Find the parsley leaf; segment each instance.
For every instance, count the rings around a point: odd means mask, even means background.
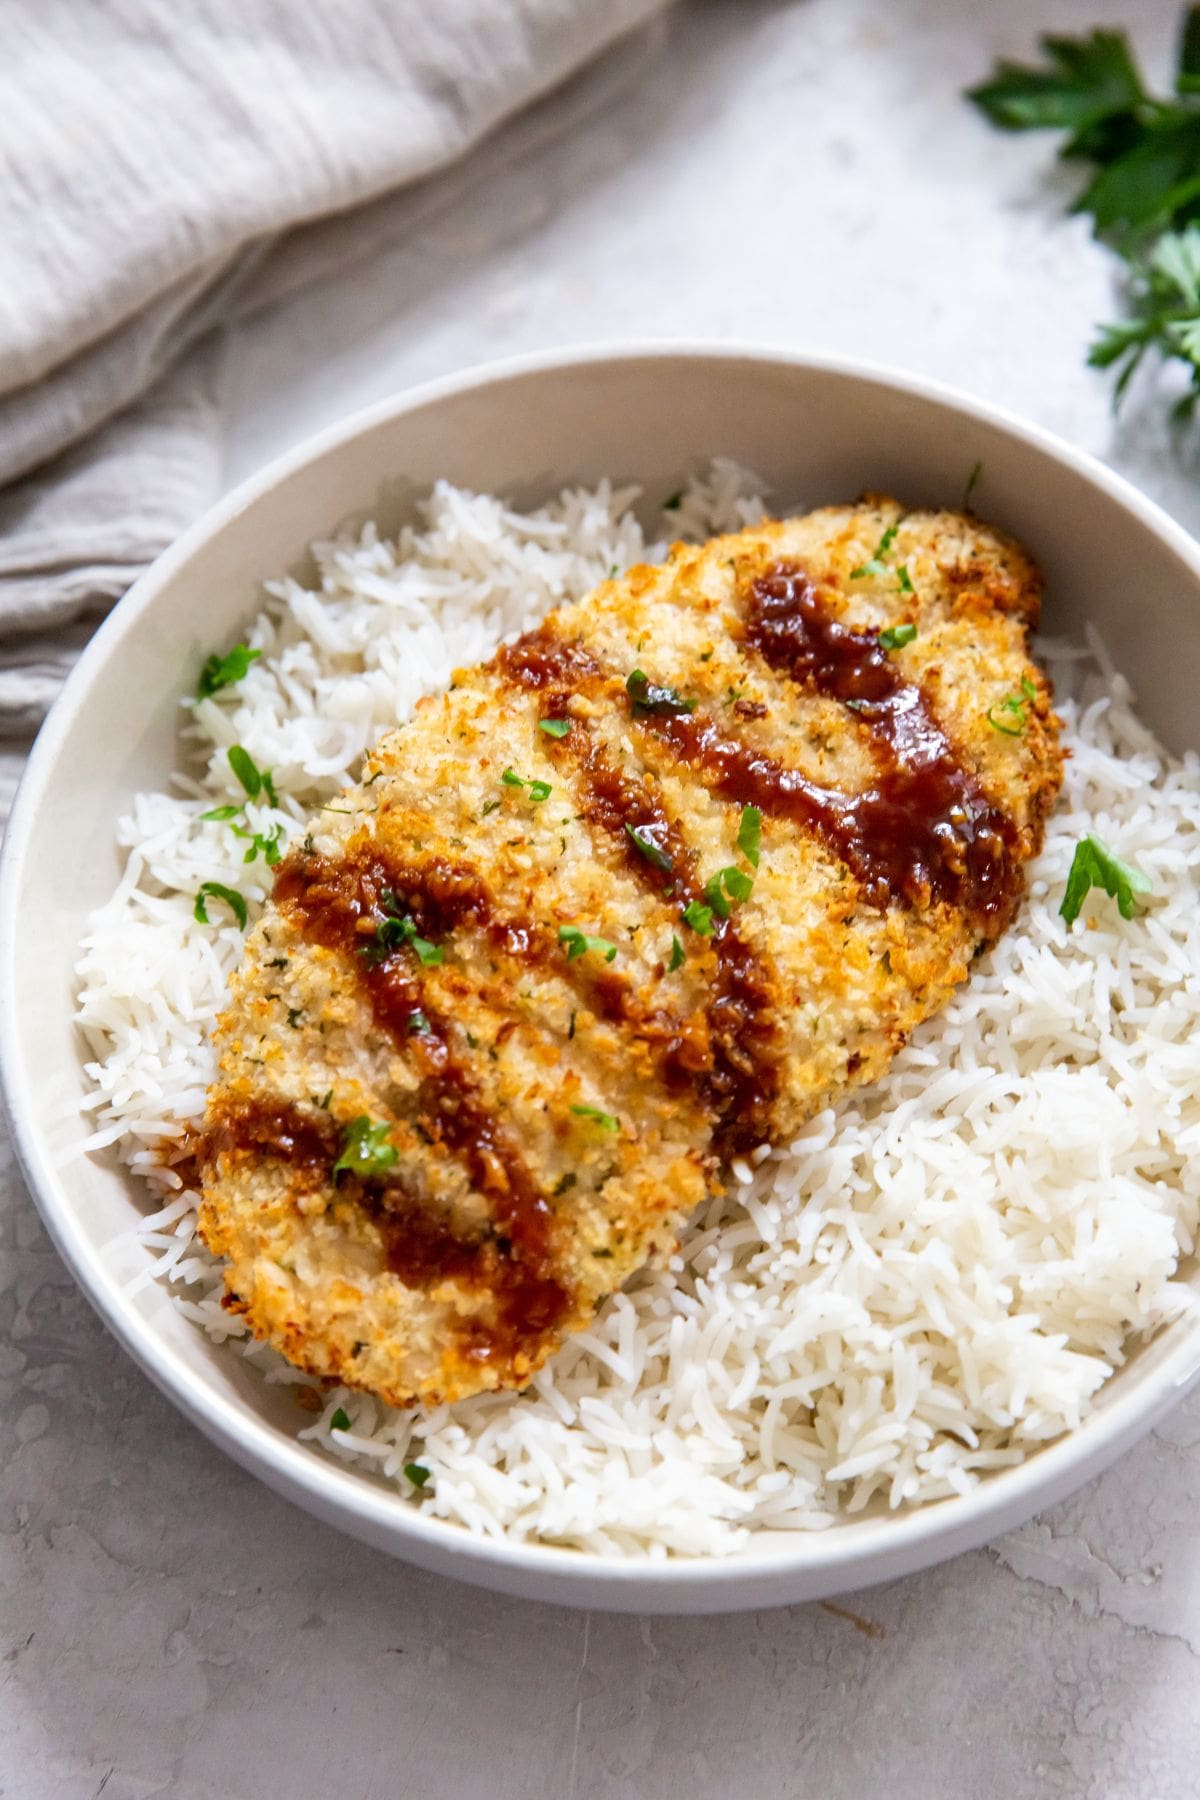
[[[422,965],[426,967],[440,966],[444,961],[444,952],[442,948],[419,935],[414,920],[400,912],[395,894],[390,889],[384,891],[381,897],[384,916],[375,928],[373,937],[358,952],[373,966],[383,960],[390,951],[403,944],[413,949]]]
[[[568,961],[573,961],[590,952],[602,954],[607,962],[611,963],[617,955],[617,945],[600,937],[588,936],[577,926],[563,925],[558,930],[558,941],[566,947]]]
[[[538,721],[538,729],[545,734],[556,739],[561,739],[566,737],[570,731],[572,722],[570,719],[543,719]]]
[[[1150,892],[1152,883],[1141,872],[1117,858],[1101,840],[1089,834],[1077,843],[1059,913],[1070,926],[1078,918],[1084,899],[1093,886],[1100,887],[1111,897],[1116,899],[1121,917],[1127,920],[1135,915],[1135,895]]]
[[[731,911],[731,901],[743,901],[749,897],[753,887],[753,878],[735,865],[718,870],[704,885],[704,896],[714,914],[727,919]]]
[[[668,972],[676,972],[685,960],[685,954],[682,943],[677,935],[672,933],[672,949],[668,967]]]
[[[753,806],[746,806],[742,809],[737,844],[748,861],[755,868],[759,867],[761,836],[761,810]]]
[[[635,669],[627,679],[626,688],[631,700],[631,711],[633,716],[674,716],[693,713],[697,703],[693,700],[685,700],[674,688],[652,684],[641,669]]]
[[[585,1105],[572,1105],[570,1109],[571,1113],[594,1122],[602,1130],[608,1132],[617,1132],[620,1128],[618,1119],[605,1111]]]
[[[404,1465],[403,1472],[408,1480],[419,1489],[423,1489],[431,1479],[431,1470],[425,1466],[415,1462],[409,1462]]]
[[[886,528],[871,558],[850,572],[850,579],[859,579],[869,576],[882,577],[888,573],[888,566],[884,560],[892,545],[898,532],[901,519],[897,518]]]
[[[684,922],[700,936],[710,936],[713,931],[713,909],[697,901],[692,901],[683,910],[681,915]]]
[[[503,785],[527,790],[530,801],[536,804],[544,802],[550,795],[553,790],[551,784],[540,779],[522,778],[509,768],[502,773],[501,780]]]
[[[248,917],[246,901],[237,891],[215,881],[202,883],[196,894],[194,905],[194,917],[198,923],[210,924],[206,902],[209,897],[221,900],[227,905],[242,929],[246,928]]]
[[[260,657],[262,653],[260,649],[251,649],[243,643],[238,643],[224,656],[210,655],[204,664],[197,685],[196,694],[199,699],[207,698],[242,679],[247,672],[252,661]]]
[[[227,752],[229,764],[249,799],[257,799],[263,793],[269,805],[276,806],[278,802],[270,770],[259,770],[247,751],[240,745],[234,745]]]
[[[361,1115],[351,1122],[346,1131],[340,1156],[333,1166],[332,1173],[335,1180],[340,1173],[351,1173],[364,1178],[380,1174],[394,1166],[399,1155],[389,1140],[389,1126],[386,1122],[376,1124],[366,1115]]]
[[[663,873],[672,873],[673,865],[670,855],[658,845],[650,835],[650,831],[657,828],[645,826],[637,828],[626,823],[625,832],[632,843],[644,858]]]
[[[348,1415],[343,1408],[339,1407],[335,1411],[330,1420],[330,1430],[347,1431],[351,1428],[351,1422]]]
[[[888,652],[903,647],[917,637],[917,628],[915,624],[906,623],[886,628],[879,633],[879,643],[881,648]]]
[[[1010,694],[987,709],[986,717],[993,729],[1003,735],[1015,738],[1024,735],[1028,725],[1027,710],[1030,696]]]

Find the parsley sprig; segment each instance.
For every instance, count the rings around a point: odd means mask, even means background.
[[[1159,96],[1149,92],[1124,32],[1099,29],[1077,38],[1046,35],[1041,41],[1044,60],[1040,67],[1001,61],[990,78],[967,95],[993,124],[1011,131],[1046,129],[1067,132],[1060,158],[1090,165],[1089,175],[1071,210],[1091,216],[1096,234],[1129,261],[1129,320],[1101,327],[1087,357],[1091,366],[1115,371],[1114,402],[1118,402],[1147,351],[1184,364],[1191,386],[1175,408],[1180,417],[1190,413],[1200,396],[1200,5],[1184,13],[1173,95]]]
[[[362,947],[359,953],[371,967],[383,961],[392,951],[403,945],[410,946],[423,966],[430,968],[444,963],[444,951],[440,946],[419,935],[414,920],[402,911],[398,899],[392,890],[384,889],[380,897],[383,917],[376,923],[373,934]],[[423,1028],[428,1029],[427,1020]]]
[[[1084,899],[1093,887],[1097,887],[1116,900],[1121,917],[1129,921],[1134,915],[1137,895],[1150,892],[1152,884],[1143,873],[1122,861],[1098,838],[1089,833],[1077,844],[1060,908],[1060,914],[1069,926],[1078,918]]]
[[[250,649],[245,643],[239,643],[223,656],[216,654],[210,655],[203,666],[197,685],[196,694],[197,699],[205,699],[242,679],[247,672],[252,661],[260,657],[262,653],[260,649]]]

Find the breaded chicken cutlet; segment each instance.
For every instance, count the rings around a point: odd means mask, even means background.
[[[666,1255],[729,1155],[787,1135],[851,1084],[873,1081],[1012,919],[1061,779],[1061,756],[1047,682],[1028,656],[1041,581],[1022,549],[966,514],[911,511],[873,497],[672,551],[663,565],[631,568],[430,697],[368,757],[363,778],[284,860],[217,1029],[220,1060],[203,1135],[201,1233],[228,1263],[226,1304],[299,1366],[406,1406],[519,1386],[644,1262]]]

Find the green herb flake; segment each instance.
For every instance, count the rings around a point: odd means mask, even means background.
[[[748,862],[755,868],[759,867],[761,838],[761,810],[753,806],[745,806],[742,810],[738,835],[738,845]]]
[[[501,777],[502,784],[509,787],[524,788],[527,780],[519,776],[511,767],[505,769]]]
[[[241,809],[235,804],[230,803],[218,806],[200,815],[201,821],[226,822],[237,817]]]
[[[591,952],[603,955],[606,962],[612,963],[617,953],[617,946],[604,938],[586,935],[578,926],[564,925],[558,929],[558,940],[566,949],[568,961],[573,961]]]
[[[481,813],[481,818],[485,818],[488,816],[501,805],[501,800],[490,800],[484,804]]]
[[[407,1020],[408,1029],[411,1033],[422,1034],[429,1033],[431,1029],[429,1020],[425,1014],[417,1008],[409,1013]]]
[[[223,656],[210,655],[203,666],[196,690],[197,698],[204,699],[235,683],[244,677],[253,661],[261,656],[262,652],[239,642]]]
[[[897,583],[898,591],[911,596],[914,592],[913,584],[906,565],[899,565],[897,572]]]
[[[256,799],[263,790],[263,776],[246,750],[239,744],[231,747],[227,753],[229,765],[247,795],[251,799]]]
[[[704,936],[713,935],[713,909],[694,900],[684,908],[681,915],[684,922],[699,935]]]
[[[753,878],[735,865],[716,871],[704,885],[704,895],[712,912],[723,918],[729,918],[731,910],[731,901],[741,902],[749,898],[753,888]]]
[[[988,722],[998,733],[1011,738],[1021,737],[1027,729],[1027,700],[1020,695],[1010,694],[998,703],[988,708],[986,715]]]
[[[531,802],[535,804],[543,803],[550,795],[553,790],[551,784],[539,779],[529,781],[528,796]]]
[[[879,643],[881,648],[888,652],[901,648],[914,640],[917,635],[917,626],[910,622],[886,628],[879,633]]]
[[[211,897],[223,901],[229,908],[241,929],[246,929],[248,917],[246,901],[240,893],[218,882],[210,881],[202,884],[196,894],[194,906],[194,918],[201,924],[211,924],[207,910],[207,899]]]
[[[570,1109],[571,1113],[595,1123],[600,1130],[607,1132],[618,1132],[620,1128],[618,1119],[612,1115],[600,1109],[584,1105],[572,1105]]]
[[[870,576],[881,578],[889,572],[888,566],[884,560],[890,549],[898,532],[901,520],[897,519],[885,529],[871,558],[850,572],[850,579],[858,579]]]
[[[332,1173],[335,1180],[340,1173],[350,1173],[366,1178],[378,1175],[393,1167],[398,1159],[397,1149],[389,1141],[390,1126],[386,1123],[373,1123],[367,1115],[361,1115],[351,1122],[346,1131],[340,1156],[333,1166]]]
[[[632,716],[637,717],[646,716],[669,717],[692,713],[696,707],[696,701],[684,699],[674,688],[652,684],[640,667],[632,672],[626,682],[626,690],[630,697]]]
[[[335,1410],[330,1420],[330,1429],[344,1432],[351,1430],[351,1422],[348,1415],[344,1409],[340,1407]]]
[[[672,858],[649,835],[649,828],[637,828],[627,823],[624,828],[628,838],[643,857],[661,872],[669,874],[673,869]]]
[[[1150,893],[1152,884],[1144,874],[1122,861],[1099,839],[1089,834],[1077,843],[1059,914],[1070,926],[1078,917],[1085,897],[1093,887],[1099,887],[1110,897],[1116,899],[1121,917],[1128,920],[1135,916],[1136,895]]]
[[[539,720],[538,725],[539,731],[554,739],[564,739],[570,731],[572,723],[571,719],[551,718]]]
[[[416,1462],[407,1462],[404,1466],[404,1475],[417,1489],[424,1489],[431,1479],[432,1472],[429,1468]]]
[[[685,954],[682,943],[677,935],[672,933],[672,949],[668,967],[668,972],[675,972],[681,967],[685,959]]]

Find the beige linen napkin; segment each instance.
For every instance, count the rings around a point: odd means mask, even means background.
[[[398,239],[452,178],[438,175],[508,118],[664,7],[665,0],[328,0],[318,7],[280,0],[19,0],[5,9],[5,53],[0,65],[0,239],[5,251],[0,289],[0,737],[23,738],[37,723],[92,625],[141,569],[209,500],[216,489],[218,425],[203,341],[216,326],[258,309]],[[571,107],[528,112],[500,137],[518,145],[570,122]]]

